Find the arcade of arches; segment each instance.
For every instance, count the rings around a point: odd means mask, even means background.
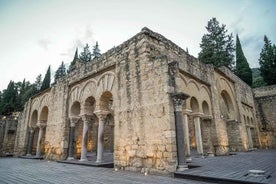
[[[60,79],[49,89],[29,99],[25,106],[17,133],[15,146],[18,155],[33,155],[53,160],[77,160],[86,162],[92,159],[91,155],[96,155],[95,163],[102,163],[106,161],[105,153],[111,153],[115,167],[129,170],[142,171],[146,169],[154,172],[165,173],[172,172],[185,167],[185,160],[191,158],[195,155],[205,156],[226,155],[233,151],[246,151],[260,146],[259,133],[255,112],[252,89],[243,82],[226,68],[217,69],[210,65],[203,64],[166,38],[144,27],[142,31],[122,44],[112,49],[89,62],[84,62],[75,57],[76,65],[65,77]]]

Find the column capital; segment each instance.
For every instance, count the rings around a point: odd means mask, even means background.
[[[192,110],[188,109],[184,109],[183,112],[184,114],[188,114],[187,115],[192,113]]]
[[[87,114],[84,114],[80,116],[83,121],[88,121],[91,116]]]
[[[35,129],[35,127],[30,126],[29,129],[30,132],[33,133]]]
[[[68,118],[70,119],[70,127],[75,127],[75,126],[79,120],[81,118],[77,116],[75,116],[73,117]]]
[[[200,118],[204,117],[204,114],[200,112],[194,112],[190,114],[194,117],[198,117]]]
[[[37,124],[36,123],[37,127],[42,128],[46,127],[47,121],[48,120],[39,120]]]
[[[102,110],[96,110],[98,111],[94,111],[94,112],[99,119],[100,120],[104,121],[103,120],[105,119],[108,114],[110,114],[110,111]]]
[[[175,111],[182,111],[183,105],[185,104],[185,100],[190,96],[184,93],[180,92],[178,93],[173,93],[170,95],[173,101],[174,105]]]
[[[200,117],[204,120],[209,120],[213,119],[212,115],[206,115],[204,114]]]

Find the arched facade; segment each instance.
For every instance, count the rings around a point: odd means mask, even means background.
[[[110,155],[115,168],[146,171],[146,168],[154,172],[175,172],[181,158],[196,156],[227,155],[231,151],[244,151],[259,146],[258,139],[258,132],[254,112],[255,110],[251,88],[245,84],[226,68],[217,69],[210,65],[203,64],[161,35],[144,28],[141,32],[129,40],[87,63],[75,57],[75,65],[70,72],[50,88],[31,98],[25,106],[21,128],[18,135],[19,153],[33,155],[53,160],[78,160],[86,162],[94,158],[93,162],[100,164],[106,161],[106,154]],[[182,140],[184,146],[180,148],[176,142],[177,138]],[[175,97],[182,93],[181,100]]]

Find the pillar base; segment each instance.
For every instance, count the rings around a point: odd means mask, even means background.
[[[102,160],[96,160],[96,163],[102,163],[104,161]]]
[[[83,159],[78,160],[82,162],[83,161],[88,161],[88,159],[86,158],[81,158]]]
[[[74,157],[68,157],[67,160],[74,160]]]
[[[32,156],[32,154],[26,154],[26,156]]]
[[[181,165],[177,166],[177,171],[181,171],[179,172],[183,171],[188,170],[188,165]]]
[[[187,158],[186,156],[186,161],[192,161],[192,157],[188,156]]]

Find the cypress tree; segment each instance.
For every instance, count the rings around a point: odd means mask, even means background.
[[[273,46],[271,42],[267,37],[265,34],[264,39],[264,45],[260,54],[259,62],[260,66],[261,75],[266,83],[269,85],[271,85],[276,84],[276,48],[275,43]]]
[[[63,60],[61,64],[62,65],[60,65],[55,74],[54,84],[55,83],[56,83],[58,79],[66,75],[66,70]]]
[[[200,46],[202,50],[200,52],[198,56],[198,59],[202,62],[208,64],[212,64],[216,67],[225,66],[227,67],[231,70],[233,70],[234,58],[233,52],[234,52],[233,38],[232,34],[228,35],[227,33],[226,26],[222,24],[220,27],[220,25],[216,18],[211,18],[213,19],[209,20],[206,28],[208,32],[208,33],[203,35],[202,40]]]
[[[95,57],[93,58],[99,58],[101,55],[98,43],[97,41],[96,44],[93,48],[93,54],[91,54]]]
[[[252,85],[252,72],[251,68],[250,68],[246,58],[244,55],[241,45],[238,35],[236,35],[236,75],[239,77],[250,86]]]
[[[41,86],[40,91],[42,91],[49,88],[50,86],[51,81],[51,77],[50,66],[49,66],[46,73]]]
[[[80,57],[80,59],[86,62],[90,62],[91,60],[91,52],[90,52],[88,44],[86,44],[85,48],[84,46],[84,50],[85,51],[81,52]]]
[[[75,54],[73,60],[70,64],[69,68],[67,72],[69,73],[71,71],[75,69],[75,67],[76,63],[79,58],[78,57],[78,48],[76,48]]]

